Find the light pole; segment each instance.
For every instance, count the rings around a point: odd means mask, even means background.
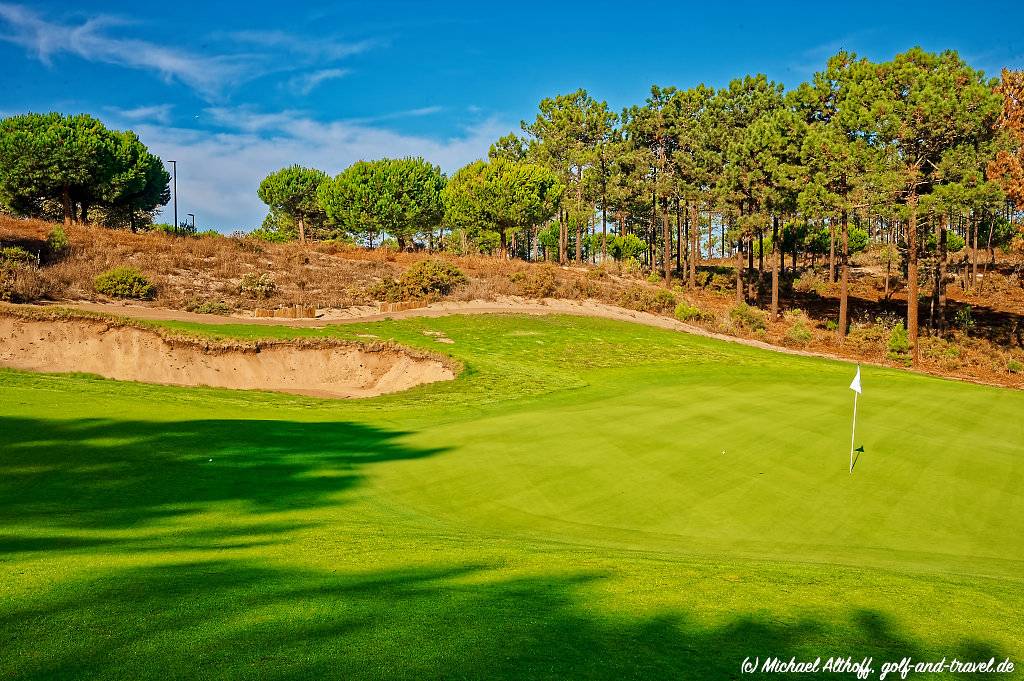
[[[185,214],[191,218],[191,224],[192,234],[195,234],[196,229],[195,226],[195,215],[190,213]]]
[[[174,222],[173,226],[174,230],[174,233],[177,233],[179,228],[178,222],[177,205],[176,182],[176,160],[171,160],[168,162],[172,165],[173,177],[173,200]]]

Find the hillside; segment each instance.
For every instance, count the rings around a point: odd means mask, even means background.
[[[470,257],[356,248],[331,242],[275,243],[224,236],[181,237],[79,226],[66,228],[71,247],[60,257],[46,257],[46,237],[55,225],[37,220],[18,220],[0,216],[0,248],[16,246],[39,256],[40,263],[5,267],[0,297],[15,302],[111,301],[94,290],[94,277],[115,266],[136,267],[155,284],[155,297],[140,304],[170,309],[251,317],[255,307],[272,308],[297,304],[317,307],[321,319],[377,311],[387,295],[387,284],[416,262],[439,257],[457,266],[469,280],[446,298],[452,301],[526,299],[592,300],[633,310],[670,315],[683,302],[682,319],[712,332],[754,339],[789,348],[904,367],[908,361],[892,334],[906,306],[905,290],[894,272],[887,295],[884,272],[877,250],[856,255],[853,260],[850,295],[852,327],[844,343],[831,330],[838,307],[838,285],[828,282],[827,267],[802,262],[796,278],[790,269],[782,280],[782,319],[772,321],[760,310],[735,307],[732,261],[704,261],[695,291],[674,285],[671,291],[616,263],[603,265],[581,264],[567,267],[482,256]],[[995,263],[983,262],[976,287],[968,287],[951,267],[954,281],[948,286],[945,334],[922,335],[922,369],[930,373],[1024,388],[1024,278],[1019,258],[999,252]],[[762,272],[757,304],[768,307],[770,272]],[[257,279],[265,274],[273,283],[258,290],[243,290],[246,275]],[[927,287],[922,293],[921,321],[928,323]]]

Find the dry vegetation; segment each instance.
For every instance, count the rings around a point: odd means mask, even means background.
[[[19,267],[12,297],[24,301],[108,300],[93,290],[94,277],[116,266],[132,266],[146,275],[156,286],[155,298],[144,304],[174,309],[244,313],[254,308],[298,304],[315,305],[322,311],[381,303],[381,289],[427,255],[379,250],[369,251],[329,243],[279,244],[225,237],[176,238],[154,233],[136,234],[97,227],[71,227],[67,231],[71,246],[63,256],[47,262],[44,242],[53,225],[40,221],[0,218],[0,247],[18,245],[33,254],[42,253],[42,266]],[[831,327],[838,305],[838,285],[830,283],[824,271],[783,279],[783,319],[773,321],[758,308],[736,309],[730,263],[711,263],[701,272],[702,285],[692,292],[675,286],[672,292],[645,280],[642,273],[611,266],[562,267],[486,257],[441,256],[463,271],[470,281],[449,295],[447,300],[489,300],[511,295],[532,298],[591,299],[636,310],[671,315],[678,303],[686,303],[680,317],[705,329],[792,348],[899,366],[908,364],[897,330],[905,310],[905,291],[895,277],[886,295],[884,272],[876,254],[868,252],[854,258],[850,288],[851,328],[847,340],[840,341]],[[986,264],[978,287],[971,291],[956,276],[948,288],[946,333],[922,336],[922,370],[977,381],[1024,387],[1024,269],[1018,259],[1002,256],[996,265]],[[759,292],[759,305],[767,306],[767,272]],[[928,320],[927,299],[921,309],[922,323]]]

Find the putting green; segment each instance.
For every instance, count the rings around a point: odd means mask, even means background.
[[[0,678],[100,676],[104,678],[734,678],[744,657],[873,656],[876,673],[884,660],[1007,657],[1024,667],[1024,393],[872,368],[864,369],[857,441],[866,449],[848,474],[852,365],[777,353],[597,318],[486,315],[416,319],[313,329],[169,324],[195,332],[231,336],[377,336],[450,353],[466,364],[459,379],[373,400],[327,401],[277,394],[151,386],[76,376],[0,372]],[[455,343],[440,346],[428,332],[442,332]]]

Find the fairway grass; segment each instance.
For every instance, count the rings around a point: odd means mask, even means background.
[[[401,678],[521,679],[738,678],[744,657],[874,657],[876,671],[883,660],[1007,657],[1024,667],[1024,393],[875,368],[864,369],[857,442],[866,449],[848,474],[852,364],[782,354],[616,321],[564,316],[454,316],[312,328],[164,323],[175,328],[212,336],[380,338],[451,354],[465,366],[458,379],[369,400],[330,401],[282,394],[142,385],[82,376],[0,372],[0,678]],[[439,345],[435,331],[455,342]]]

